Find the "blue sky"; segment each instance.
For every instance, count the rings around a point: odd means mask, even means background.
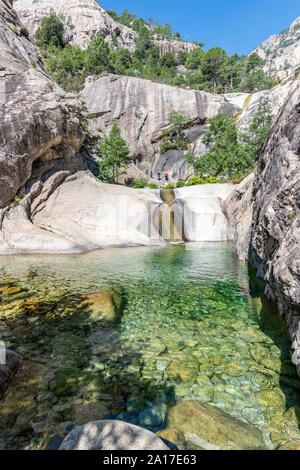
[[[162,23],[169,21],[176,31],[180,32],[183,38],[188,37],[190,41],[206,42],[205,49],[215,46],[223,47],[229,54],[237,53],[242,54],[248,54],[272,34],[276,34],[290,25],[300,13],[300,0],[213,0],[185,0],[150,0],[146,1],[136,0],[101,0],[100,2],[104,8],[114,10],[119,14],[125,9],[146,19],[151,17]]]

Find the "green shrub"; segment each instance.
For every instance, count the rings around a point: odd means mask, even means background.
[[[220,183],[220,180],[218,178],[214,177],[207,177],[206,179],[205,177],[203,184],[215,184]]]
[[[179,112],[175,110],[171,112],[169,117],[170,121],[169,126],[171,127],[165,133],[161,147],[160,151],[162,155],[169,150],[184,150],[188,148],[188,143],[185,139],[183,133],[183,126],[186,120]]]
[[[204,182],[203,178],[196,176],[193,177],[188,181],[187,186],[191,186],[200,185],[204,184]]]
[[[167,190],[171,190],[175,189],[175,184],[173,183],[169,183],[162,189]]]
[[[176,186],[176,188],[180,188],[185,187],[185,185],[184,181],[179,181]]]
[[[156,184],[152,183],[150,183],[149,186],[150,189],[158,189],[158,186]]]
[[[64,37],[64,26],[61,20],[57,16],[53,9],[51,11],[49,17],[45,17],[42,19],[41,26],[37,31],[35,35],[36,42],[39,47],[46,47],[53,46],[61,48],[64,48],[66,44]]]
[[[36,42],[42,48],[49,63],[47,69],[50,75],[64,88],[68,91],[80,91],[87,76],[93,74],[100,74],[105,71],[128,76],[134,76],[173,86],[203,90],[208,92],[215,91],[219,93],[238,92],[252,92],[271,88],[276,85],[276,80],[263,72],[264,61],[256,54],[252,54],[249,58],[235,54],[229,56],[220,48],[214,47],[206,52],[202,49],[203,43],[196,43],[197,47],[189,53],[181,52],[178,58],[168,52],[160,58],[160,51],[154,40],[160,37],[181,40],[179,33],[172,33],[172,29],[169,24],[155,26],[151,31],[146,21],[131,14],[126,9],[119,17],[113,10],[108,13],[122,24],[130,25],[137,33],[136,41],[136,49],[134,53],[120,47],[115,34],[110,45],[100,36],[93,38],[86,51],[74,46],[66,45],[64,24],[52,9],[50,15],[42,19],[42,24],[36,34]],[[163,150],[177,149],[181,150],[187,148],[184,136],[176,135],[176,127],[180,132],[180,121],[174,127],[175,132],[167,133]],[[188,67],[188,71],[176,70],[177,62]],[[283,41],[282,45],[287,45],[287,41]],[[59,53],[65,51],[63,55]]]
[[[148,185],[148,183],[146,179],[141,177],[142,178],[139,178],[132,183],[132,188],[138,189],[142,189],[147,187]]]

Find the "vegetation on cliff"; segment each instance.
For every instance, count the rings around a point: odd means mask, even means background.
[[[49,72],[62,87],[68,91],[79,91],[88,75],[96,75],[107,72],[144,78],[171,85],[217,93],[246,91],[251,92],[271,88],[275,85],[276,81],[264,73],[262,69],[264,63],[257,54],[253,54],[249,57],[236,55],[230,56],[222,49],[218,47],[214,47],[205,52],[200,44],[189,53],[182,51],[177,55],[168,52],[161,57],[159,48],[155,42],[157,38],[173,39],[171,25],[149,27],[144,20],[131,18],[135,15],[121,15],[123,24],[130,23],[137,33],[135,53],[119,47],[117,39],[111,44],[106,43],[101,36],[96,37],[91,41],[87,50],[83,50],[78,46],[73,46],[66,44],[63,24],[53,10],[49,17],[43,19],[42,24],[36,34],[36,42],[43,49],[45,56],[45,63]]]
[[[216,177],[222,179],[242,179],[254,169],[257,162],[267,137],[271,126],[273,117],[269,101],[265,99],[260,104],[248,128],[239,132],[235,120],[231,117],[225,114],[220,115],[210,120],[210,127],[203,139],[208,148],[208,152],[201,156],[197,156],[193,154],[187,154],[187,158],[190,164],[192,164],[197,174],[200,178],[207,177]]]
[[[115,122],[110,133],[110,134],[97,144],[97,152],[102,159],[98,166],[97,177],[106,183],[115,184],[120,176],[127,173],[126,171],[133,161],[133,157],[130,155],[130,151],[126,142],[121,136],[121,131]]]

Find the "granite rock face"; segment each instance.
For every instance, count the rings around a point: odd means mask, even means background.
[[[86,49],[91,39],[100,34],[106,41],[111,42],[115,38],[120,46],[133,51],[135,47],[135,41],[136,33],[131,29],[114,21],[96,0],[14,0],[14,7],[21,20],[27,28],[32,37],[40,26],[43,17],[49,16],[51,8],[63,20],[67,34],[67,40],[72,44],[76,44]]]
[[[186,119],[184,132],[189,143],[188,151],[202,156],[206,149],[202,139],[208,127],[210,119],[225,112],[235,116],[240,126],[247,126],[262,99],[269,96],[275,115],[280,108],[291,87],[291,83],[279,86],[268,92],[260,92],[253,95],[242,93],[219,95],[215,95],[201,91],[191,90],[161,84],[138,78],[114,75],[110,74],[99,78],[89,77],[82,92],[82,98],[88,109],[90,120],[90,130],[95,137],[106,135],[110,130],[114,122],[118,123],[124,137],[129,144],[131,152],[137,159],[131,170],[132,177],[139,178],[147,168],[152,169],[154,178],[159,172],[168,172],[171,180],[177,182],[180,178],[185,179],[193,175],[193,170],[187,163],[182,152],[172,151],[162,155],[160,150],[164,132],[168,131],[170,120],[170,113],[175,110],[180,112]]]
[[[185,52],[189,53],[190,52],[197,47],[195,44],[190,43],[182,41],[170,40],[155,40],[155,44],[159,47],[160,51],[160,55],[162,56],[167,53],[171,53],[178,57],[181,52]]]
[[[300,66],[300,16],[291,24],[291,26],[277,35],[273,35],[265,41],[254,51],[265,60],[264,71],[271,75],[278,76],[282,79],[293,73],[298,66]]]
[[[266,295],[276,303],[280,311],[286,318],[292,338],[294,351],[293,360],[300,376],[300,217],[299,212],[300,192],[300,78],[292,82],[290,95],[276,118],[260,158],[256,175],[251,175],[239,185],[227,199],[223,205],[231,226],[234,247],[241,259],[248,260],[258,269],[258,276],[264,278],[267,283]]]
[[[231,193],[224,202],[223,207],[224,212],[230,224],[230,239],[232,239],[234,248],[241,260],[247,260],[249,255],[250,240],[251,234],[251,226],[253,214],[253,198],[252,200],[253,185],[255,177],[254,173],[252,173],[239,184]]]
[[[249,259],[258,269],[258,274],[268,282],[267,295],[276,302],[282,314],[285,314],[293,340],[293,345],[295,349],[294,360],[300,375],[300,78],[294,82],[293,89],[286,103],[280,112],[271,130],[260,159],[253,189],[253,197],[254,201]]]
[[[16,195],[17,191],[29,181],[36,168],[43,162],[67,160],[74,158],[83,140],[83,134],[80,127],[81,109],[79,102],[73,95],[67,94],[56,85],[46,74],[40,61],[38,52],[27,37],[25,30],[15,14],[9,0],[0,0],[0,107],[1,112],[0,133],[1,144],[0,155],[0,208],[9,203]]]
[[[163,450],[168,451],[169,449],[159,437],[147,430],[131,424],[119,421],[109,420],[105,420],[90,423],[75,429],[68,435],[60,446],[59,450],[147,450]]]
[[[187,120],[186,130],[188,139],[190,143],[190,151],[194,151],[195,147],[201,147],[200,139],[204,132],[209,119],[222,112],[228,112],[234,114],[241,111],[247,95],[241,94],[240,99],[232,104],[230,96],[214,95],[208,93],[192,90],[187,90],[152,82],[147,80],[130,77],[113,75],[108,75],[98,79],[92,77],[88,78],[81,94],[89,112],[91,133],[99,137],[99,127],[102,131],[102,135],[108,134],[114,122],[117,122],[122,131],[122,135],[129,144],[131,152],[136,158],[136,174],[151,166],[154,172],[167,170],[178,180],[179,176],[185,178],[191,174],[184,157],[176,152],[171,155],[161,155],[160,148],[164,131],[168,130],[170,113],[175,110],[179,111]]]

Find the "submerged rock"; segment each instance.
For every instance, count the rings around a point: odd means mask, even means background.
[[[295,451],[300,451],[300,442],[299,440],[297,441],[291,441],[284,444],[278,448],[278,450]]]
[[[104,420],[90,423],[75,429],[68,435],[60,446],[59,450],[169,450],[169,448],[165,445],[161,439],[151,432],[142,428],[124,422],[111,420]]]
[[[167,429],[159,433],[163,437],[174,434],[183,434],[185,440],[204,449],[227,450],[247,450],[262,449],[266,447],[261,432],[254,426],[243,422],[233,417],[216,407],[195,401],[184,401],[170,409],[167,418]]]
[[[149,427],[154,427],[159,428],[163,423],[164,422],[167,409],[166,405],[162,404],[163,405],[156,405],[150,406],[139,413],[138,418],[139,422],[142,426]]]
[[[115,323],[118,319],[121,312],[122,298],[120,294],[111,288],[107,287],[99,291],[91,293],[84,297],[82,303],[78,304],[78,309],[82,309],[86,311],[89,315],[91,320],[96,321],[104,321],[110,323]]]

